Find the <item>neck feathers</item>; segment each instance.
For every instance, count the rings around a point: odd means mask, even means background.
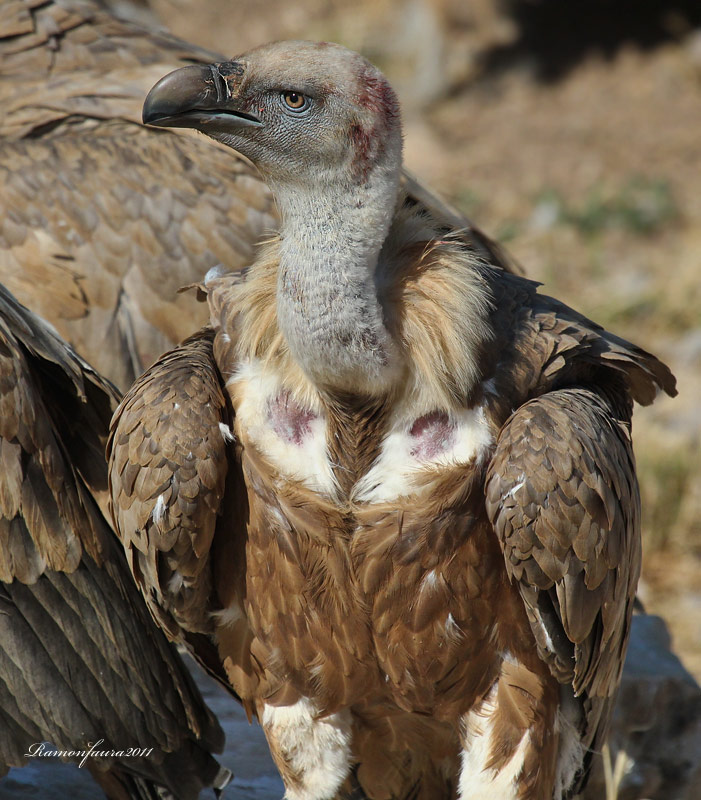
[[[390,365],[386,365],[382,351],[370,340],[357,344],[372,353],[382,382],[373,384],[371,377],[348,387],[322,385],[293,347],[289,320],[280,322],[279,284],[288,280],[287,292],[300,303],[320,302],[326,292],[334,300],[334,286],[328,282],[315,296],[309,283],[297,287],[286,273],[284,239],[276,238],[266,245],[244,281],[231,274],[214,280],[207,286],[214,327],[231,334],[236,350],[235,361],[246,363],[257,359],[278,374],[300,404],[311,409],[318,407],[320,393],[363,394],[372,397],[406,397],[419,415],[439,408],[449,410],[463,407],[482,375],[483,347],[492,340],[490,322],[491,296],[475,257],[457,243],[440,239],[428,220],[404,208],[395,215],[389,234],[385,236],[371,285],[384,336],[388,337]],[[359,289],[358,306],[367,301]]]
[[[397,346],[385,325],[385,311],[377,292],[378,258],[389,229],[397,196],[397,182],[381,175],[373,175],[362,186],[353,184],[340,194],[336,186],[327,191],[295,193],[289,186],[282,194],[283,222],[280,245],[276,304],[279,324],[293,356],[310,379],[319,387],[372,394],[384,390],[398,377],[399,357]]]
[[[401,131],[397,118],[375,111],[365,120],[359,119],[349,127],[349,146],[341,162],[317,164],[313,177],[301,176],[299,182],[288,177],[277,183],[272,175],[270,181],[281,211],[280,258],[276,301],[278,322],[295,360],[313,383],[322,390],[376,394],[387,390],[398,378],[400,359],[397,344],[386,327],[385,312],[377,291],[378,263],[379,255],[393,219],[398,196],[401,165]]]

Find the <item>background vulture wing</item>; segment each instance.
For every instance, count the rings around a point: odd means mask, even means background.
[[[148,89],[163,75],[182,64],[216,61],[218,56],[165,35],[117,19],[93,2],[0,1],[0,232],[0,277],[18,299],[53,324],[78,351],[123,390],[162,353],[206,323],[207,308],[178,293],[178,288],[201,280],[208,270],[220,263],[235,271],[252,261],[254,243],[275,223],[272,196],[251,166],[230,151],[189,132],[160,132],[141,125],[141,108]]]
[[[18,299],[50,322],[90,363],[124,390],[158,356],[206,323],[207,310],[176,291],[182,286],[200,281],[209,269],[219,264],[234,271],[253,261],[254,246],[277,222],[272,195],[255,170],[233,151],[190,131],[168,131],[145,128],[141,123],[142,103],[149,89],[161,77],[182,64],[215,62],[227,59],[159,32],[117,19],[91,0],[40,3],[35,0],[0,0],[0,245],[0,277]],[[409,198],[450,227],[454,221],[481,254],[488,255],[493,244],[464,218],[408,178]]]
[[[179,656],[151,620],[130,575],[123,553],[100,508],[107,490],[107,466],[103,455],[110,417],[117,400],[114,391],[49,328],[0,286],[0,597],[0,776],[11,766],[22,766],[31,744],[47,740],[60,749],[76,750],[103,739],[105,748],[154,747],[149,758],[127,758],[112,764],[91,759],[86,764],[111,796],[118,796],[118,788],[154,783],[168,787],[178,798],[195,797],[202,786],[211,784],[220,769],[208,750],[223,747],[223,733],[201,698]]]
[[[227,447],[233,439],[228,423],[230,418],[212,352],[213,331],[205,330],[188,339],[176,349],[165,355],[134,384],[114,416],[109,444],[109,478],[113,517],[135,578],[155,619],[172,639],[186,643],[211,674],[225,681],[219,659],[208,638],[214,631],[213,610],[213,567],[210,551],[229,473]]]
[[[503,426],[489,470],[486,487],[488,513],[502,547],[509,576],[518,585],[540,653],[560,682],[571,684],[576,695],[583,696],[586,719],[585,743],[591,747],[602,714],[604,720],[622,669],[641,557],[639,527],[640,503],[630,436],[630,405],[612,399],[616,394],[587,388],[566,388],[548,393],[522,405]]]

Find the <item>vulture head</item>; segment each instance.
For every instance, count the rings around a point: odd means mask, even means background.
[[[228,145],[252,160],[271,184],[299,184],[307,187],[331,183],[335,186],[366,180],[377,168],[398,175],[401,164],[401,128],[398,100],[393,90],[381,72],[361,56],[338,45],[324,42],[290,41],[264,45],[228,62],[188,66],[165,75],[149,92],[143,108],[143,122],[154,126],[195,128]]]
[[[397,97],[382,73],[361,56],[335,44],[292,41],[268,44],[227,62],[182,68],[167,75],[152,88],[145,101],[142,120],[151,125],[194,128],[237,150],[257,166],[276,196],[281,216],[277,301],[278,324],[296,361],[316,385],[375,392],[390,384],[401,370],[396,344],[386,328],[383,300],[377,296],[378,264],[398,200],[402,155],[401,123]]]

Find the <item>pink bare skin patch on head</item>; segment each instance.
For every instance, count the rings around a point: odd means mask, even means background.
[[[371,159],[374,155],[374,151],[376,147],[370,134],[359,124],[352,124],[349,130],[349,136],[351,147],[353,151],[353,159],[352,163],[354,175],[361,180],[366,179],[369,172]]]
[[[305,437],[311,434],[311,422],[316,419],[317,415],[310,411],[301,408],[291,397],[289,392],[284,391],[268,402],[268,418],[275,433],[286,442],[300,446]]]
[[[456,439],[456,429],[454,424],[450,422],[448,415],[441,411],[434,411],[415,420],[410,430],[409,434],[415,442],[410,451],[412,457],[422,461],[433,459],[453,446]]]
[[[371,69],[364,66],[357,73],[358,92],[357,99],[358,105],[371,113],[372,123],[359,120],[349,128],[349,140],[354,152],[353,166],[355,174],[362,179],[366,178],[372,162],[384,152],[384,135],[397,122],[399,115],[399,105],[395,92],[384,78]]]
[[[395,93],[387,80],[368,69],[359,76],[359,83],[361,87],[360,95],[358,99],[360,105],[376,114],[386,122],[399,116],[399,104]]]

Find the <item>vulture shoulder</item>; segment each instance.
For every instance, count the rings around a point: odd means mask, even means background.
[[[510,417],[500,431],[485,483],[487,512],[502,549],[509,578],[517,583],[541,657],[561,683],[572,685],[576,696],[585,695],[589,737],[587,747],[616,690],[622,669],[641,560],[639,529],[640,503],[630,436],[629,406],[609,394],[587,386],[554,390],[525,403]]]
[[[161,785],[178,798],[195,798],[202,788],[224,779],[209,751],[221,751],[224,736],[176,652],[152,622],[130,574],[121,548],[102,511],[108,483],[104,451],[110,416],[117,402],[114,390],[41,321],[0,286],[0,776],[10,767],[23,765],[32,744],[48,740],[59,749],[76,750],[103,739],[104,749],[153,748],[144,758],[88,759],[87,765],[110,797]]]

